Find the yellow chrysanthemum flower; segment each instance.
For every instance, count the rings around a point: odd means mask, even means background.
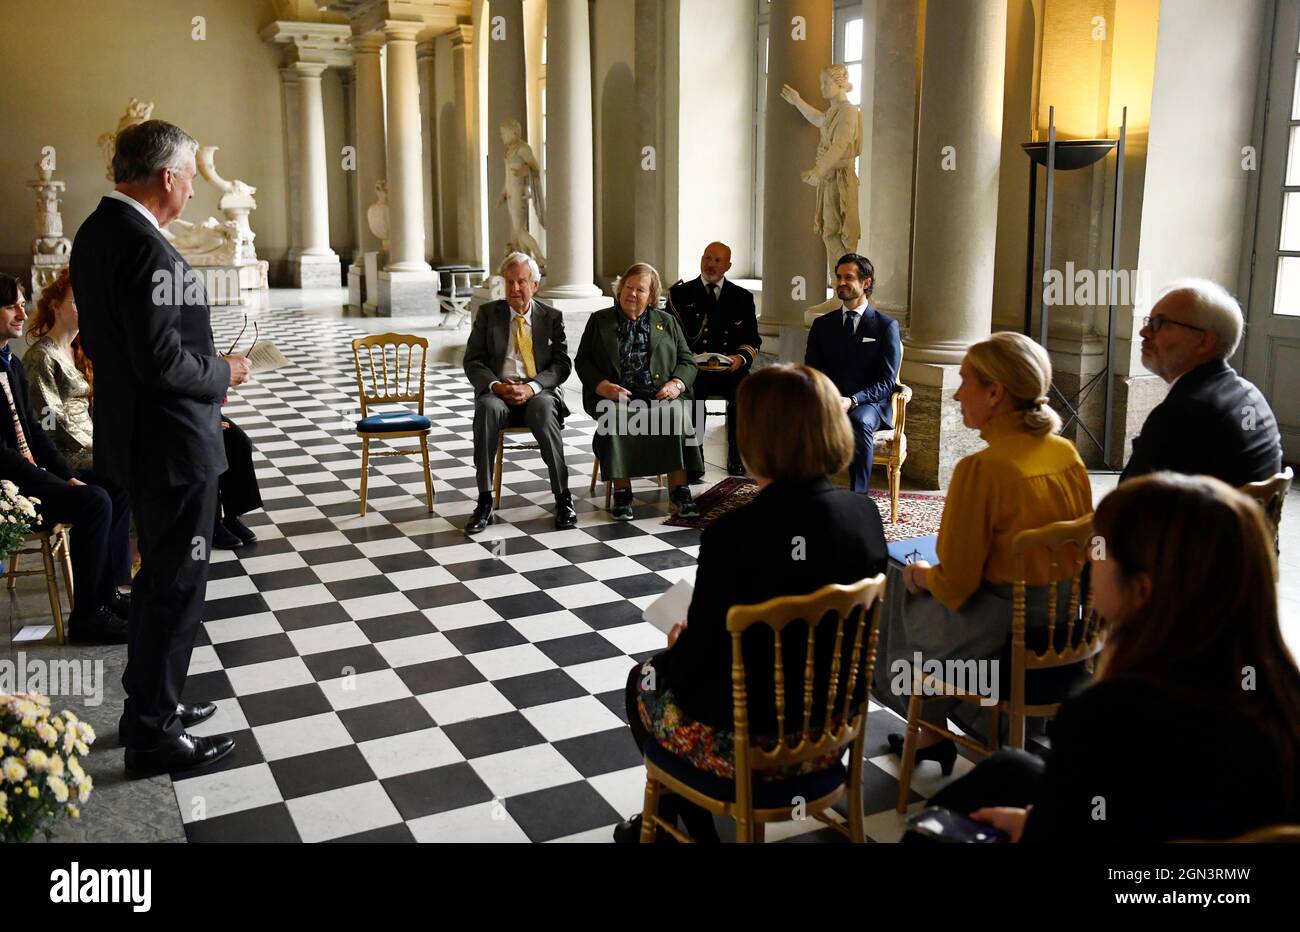
[[[48,766],[49,757],[43,751],[36,749],[30,749],[25,756],[25,762],[32,772],[39,773],[45,772]]]
[[[39,789],[35,786],[30,786],[28,789],[28,796],[33,799],[39,799],[40,795]]]
[[[66,803],[69,797],[69,790],[67,785],[61,778],[51,775],[47,777],[47,785],[51,790],[59,803]]]
[[[15,784],[21,783],[27,776],[27,771],[21,760],[14,756],[4,757],[3,761],[0,765],[0,774],[9,782]]]

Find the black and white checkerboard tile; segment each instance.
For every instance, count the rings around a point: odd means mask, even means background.
[[[579,412],[566,425],[566,453],[579,511],[578,528],[556,532],[545,466],[536,450],[507,451],[498,524],[471,540],[460,531],[476,497],[471,441],[472,392],[458,367],[428,367],[427,401],[436,513],[427,514],[419,456],[372,459],[368,516],[358,517],[360,445],[355,435],[356,390],[350,340],[359,334],[343,320],[311,317],[287,308],[260,312],[262,330],[291,362],[232,393],[225,412],[252,437],[265,510],[246,517],[260,541],[236,552],[217,551],[212,562],[203,627],[193,655],[186,700],[216,700],[220,712],[195,733],[233,733],[235,753],[208,771],[187,772],[173,786],[190,841],[261,840],[610,841],[612,825],[641,808],[645,772],[625,726],[622,691],[630,666],[664,647],[663,635],[639,618],[642,608],[678,579],[693,579],[699,531],[667,527],[663,492],[646,490],[629,525],[611,522],[597,500],[587,500],[592,422]],[[870,838],[896,840],[902,821],[893,813],[895,761],[883,751],[885,733],[900,726],[888,713],[873,707],[865,787]],[[769,840],[838,838],[811,820],[770,829]],[[225,310],[213,316],[219,344],[234,337],[243,317]],[[936,764],[919,767],[915,803],[938,786]]]

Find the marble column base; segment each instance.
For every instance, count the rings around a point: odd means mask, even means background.
[[[388,317],[434,315],[438,312],[437,292],[439,279],[438,273],[433,271],[390,271],[385,269],[378,272],[378,315]]]
[[[380,251],[364,252],[364,280],[363,285],[364,297],[362,307],[363,314],[373,316],[379,314],[379,273],[386,266],[388,259],[387,252]]]
[[[348,288],[348,305],[358,310],[362,309],[366,295],[366,288],[364,260],[360,261],[355,261],[349,266],[347,274]]]
[[[977,431],[964,427],[959,404],[952,398],[960,382],[959,365],[949,365],[909,362],[905,353],[900,373],[900,381],[912,388],[913,396],[907,408],[906,428],[908,455],[903,468],[903,474],[924,489],[946,489],[959,459],[986,446]]]
[[[339,257],[332,252],[327,255],[298,255],[290,259],[291,272],[294,287],[305,289],[322,288],[339,288],[342,284],[341,267]]]

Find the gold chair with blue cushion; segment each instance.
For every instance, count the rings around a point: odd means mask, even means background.
[[[726,625],[731,636],[735,771],[734,780],[727,780],[694,767],[650,738],[645,747],[646,784],[640,842],[653,842],[660,829],[683,843],[692,840],[658,815],[660,795],[667,790],[714,813],[735,818],[737,842],[763,842],[765,824],[810,816],[843,833],[853,842],[864,842],[862,778],[869,703],[865,693],[871,682],[876,654],[880,610],[886,588],[884,573],[847,585],[831,584],[807,595],[778,597],[755,605],[735,605],[728,610]],[[774,685],[776,736],[771,748],[751,742],[749,697],[742,638],[751,627],[771,630],[775,644]],[[793,734],[787,735],[787,681],[793,664],[782,649],[782,635],[795,620],[805,622],[803,657],[794,657],[802,671],[801,717]],[[833,755],[838,759],[829,769],[778,779],[756,779],[756,775]],[[824,682],[815,683],[814,658],[829,642],[832,661]],[[844,824],[826,813],[847,794],[847,820]],[[814,690],[818,689],[825,714],[813,722]],[[846,749],[850,755],[847,769],[841,761]]]
[[[356,424],[356,434],[362,441],[362,466],[360,484],[360,515],[366,515],[369,456],[406,456],[418,454],[422,455],[428,512],[432,514],[434,497],[427,443],[432,423],[424,413],[428,341],[421,337],[390,332],[354,339],[352,343],[359,396],[361,418]],[[419,448],[369,450],[372,440],[392,441],[405,438],[419,438]],[[370,406],[405,404],[416,403],[416,411],[392,410],[369,414]]]

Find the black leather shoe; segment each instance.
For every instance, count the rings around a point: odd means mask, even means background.
[[[614,490],[613,495],[612,506],[610,512],[611,516],[618,521],[631,521],[634,517],[632,508],[633,496],[629,488],[628,490]]]
[[[206,720],[214,715],[217,710],[216,704],[209,702],[193,704],[178,703],[176,713],[180,719],[183,728],[187,729]]]
[[[238,516],[227,516],[222,523],[225,529],[234,535],[244,544],[250,544],[256,542],[258,538],[255,532],[242,522]]]
[[[113,615],[125,621],[129,621],[131,606],[131,594],[114,590],[105,606]]]
[[[233,550],[243,546],[243,541],[233,533],[225,527],[223,523],[219,522],[215,525],[213,535],[212,546],[217,549]]]
[[[699,511],[691,496],[689,489],[685,484],[674,489],[670,496],[670,509],[672,514],[681,517],[698,517]]]
[[[639,813],[621,822],[615,827],[613,835],[615,843],[622,844],[639,844],[643,819],[642,814]],[[662,843],[677,844],[677,839],[667,832],[661,829],[656,834],[656,843]]]
[[[945,739],[935,744],[922,748],[918,748],[914,762],[933,761],[940,763],[942,773],[945,777],[951,775],[957,755],[956,743],[949,739]],[[904,750],[905,740],[904,734],[888,734],[888,743],[890,751],[901,758]]]
[[[183,732],[178,737],[151,749],[145,750],[127,748],[124,757],[126,770],[132,778],[187,770],[212,764],[228,755],[235,746],[235,739],[227,735],[207,737],[195,737]]]
[[[729,461],[727,468],[729,475],[734,476],[745,476],[747,473],[742,461],[736,459]]]
[[[69,622],[68,640],[74,644],[126,644],[128,640],[128,622],[114,614],[107,606],[101,606],[94,614],[87,618]]]
[[[574,528],[577,522],[577,514],[573,504],[573,498],[571,492],[564,492],[556,499],[555,522],[555,527],[560,530]]]
[[[474,534],[482,531],[491,523],[493,514],[493,497],[491,493],[480,497],[476,507],[464,529],[467,534]]]

